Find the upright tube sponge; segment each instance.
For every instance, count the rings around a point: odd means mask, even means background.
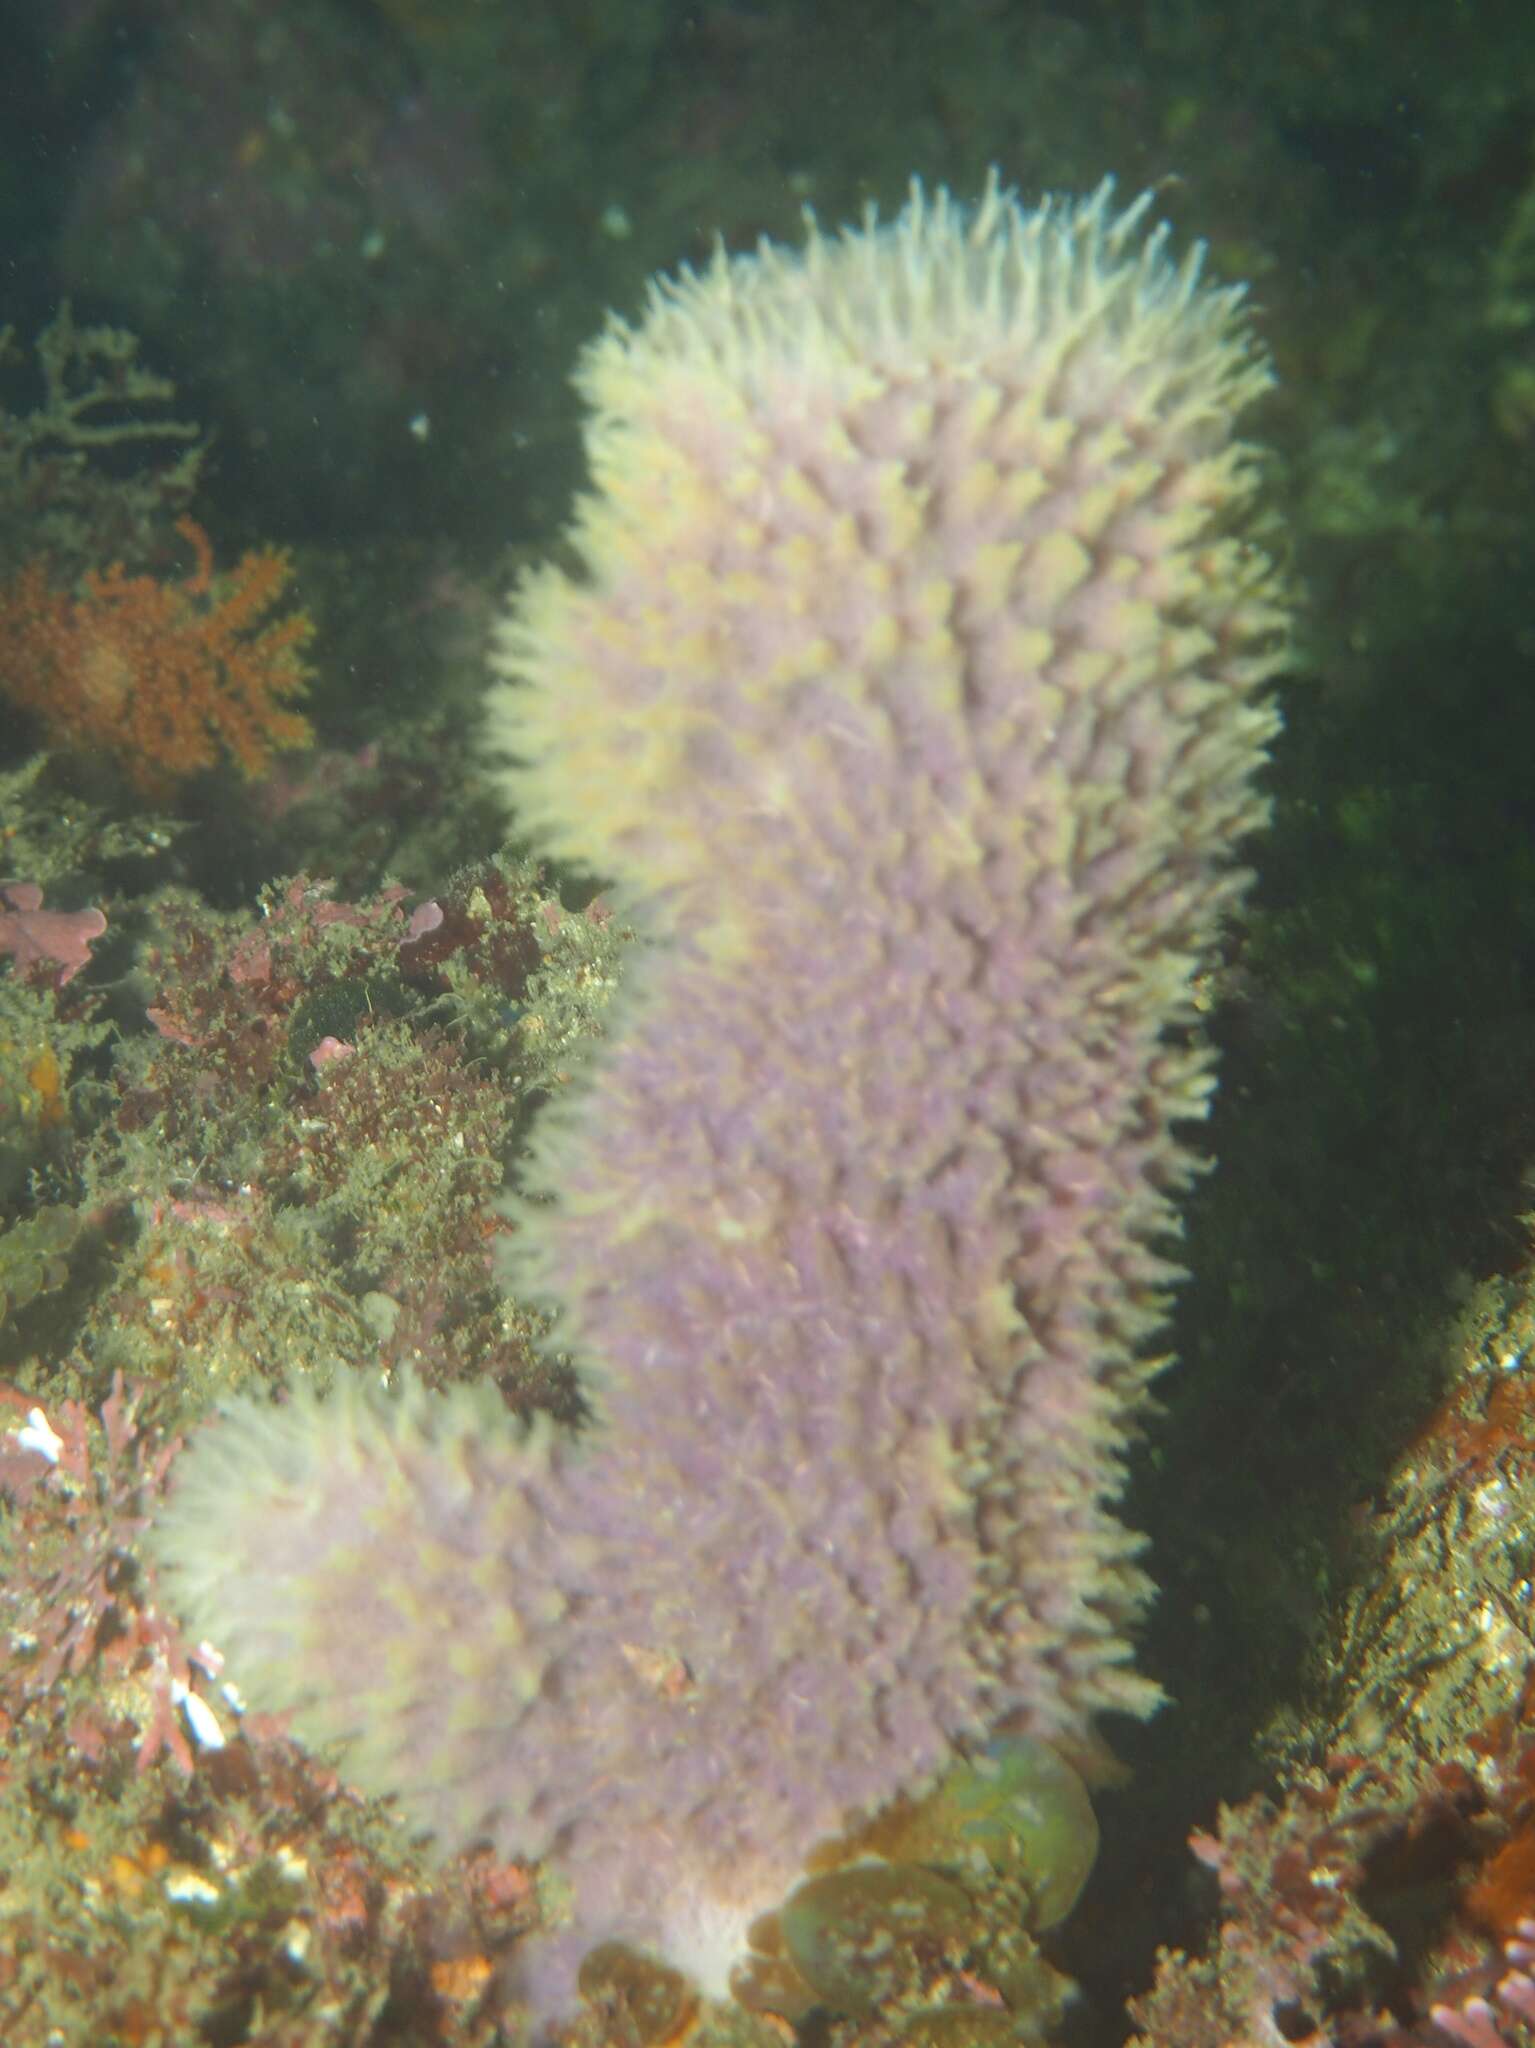
[[[613,323],[584,359],[591,483],[570,535],[581,573],[546,570],[522,588],[505,634],[492,718],[521,818],[552,854],[619,877],[649,946],[589,1078],[543,1118],[515,1208],[514,1283],[556,1313],[598,1415],[581,1438],[516,1430],[487,1391],[240,1403],[186,1453],[155,1541],[176,1601],[260,1705],[296,1707],[302,1733],[352,1738],[351,1769],[454,1842],[482,1832],[569,1879],[573,1917],[531,1960],[534,2003],[557,2009],[584,1948],[610,1936],[653,1945],[718,1987],[751,1917],[784,1895],[816,1841],[925,1781],[1004,1717],[1042,1738],[1079,1735],[1099,1709],[1149,1710],[1156,1689],[1128,1669],[1127,1632],[1151,1589],[1111,1508],[1154,1367],[1178,1192],[1193,1169],[1173,1127],[1203,1114],[1213,1078],[1192,1026],[1191,979],[1242,876],[1232,850],[1265,813],[1253,781],[1277,722],[1264,693],[1282,622],[1270,563],[1250,538],[1254,466],[1233,421],[1270,380],[1234,290],[1213,289],[1108,194],[1027,212],[993,183],[973,211],[917,189],[899,219],[656,283],[639,324]]]

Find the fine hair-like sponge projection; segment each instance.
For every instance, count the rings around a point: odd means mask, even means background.
[[[492,1392],[363,1391],[238,1404],[184,1454],[155,1543],[173,1599],[261,1707],[293,1707],[304,1735],[351,1739],[348,1769],[454,1845],[483,1832],[569,1881],[569,1926],[530,1945],[530,1997],[556,2011],[585,1948],[611,1936],[654,1947],[719,1988],[751,1918],[782,1899],[815,1844],[932,1776],[999,1724],[1070,1741],[1102,1710],[1149,1711],[1157,1692],[1128,1668],[1127,1634],[1150,1589],[1112,1506],[1146,1400],[1179,1192],[1193,1169],[1174,1127],[1205,1112],[1212,1069],[1193,1032],[1191,979],[1242,877],[1232,851],[1265,814],[1253,781],[1278,720],[1264,693],[1283,624],[1271,565],[1251,537],[1255,464],[1233,421],[1270,380],[1235,290],[1214,288],[1108,194],[1026,210],[993,183],[973,210],[917,188],[898,219],[658,282],[637,325],[612,323],[583,361],[591,480],[570,535],[581,571],[537,574],[515,600],[491,714],[521,820],[551,854],[618,878],[647,944],[589,1075],[544,1116],[515,1206],[514,1284],[556,1314],[595,1409],[580,1436],[515,1425]]]

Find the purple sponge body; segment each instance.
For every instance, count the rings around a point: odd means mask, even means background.
[[[630,913],[650,938],[591,1073],[543,1118],[515,1207],[514,1285],[555,1312],[598,1415],[580,1440],[514,1430],[489,1394],[297,1396],[278,1412],[244,1404],[189,1451],[156,1541],[177,1598],[260,1704],[297,1707],[304,1732],[352,1740],[352,1768],[453,1842],[487,1831],[509,1852],[546,1858],[571,1887],[569,1927],[533,1954],[529,1995],[556,2010],[583,1949],[610,1936],[656,1945],[718,1987],[752,1917],[781,1898],[816,1842],[924,1780],[1003,1719],[1045,1738],[1080,1736],[1099,1709],[1149,1710],[1156,1690],[1128,1669],[1128,1631],[1151,1589],[1111,1508],[1145,1401],[1188,1157],[1173,1127],[1204,1112],[1212,1076],[1193,1029],[1192,979],[1240,877],[1231,853],[1264,812],[1252,782],[1277,721],[1263,694],[1281,623],[1269,563],[1247,536],[1254,470],[1232,421],[1267,381],[1233,292],[1210,289],[1107,198],[1025,212],[993,187],[972,213],[918,193],[895,224],[737,260],[656,288],[641,323],[613,326],[586,358],[593,484],[571,534],[583,572],[531,578],[513,611],[493,714],[521,814],[553,852],[623,878]]]

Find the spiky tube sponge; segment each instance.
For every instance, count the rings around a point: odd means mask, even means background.
[[[259,1703],[297,1705],[305,1732],[354,1737],[354,1769],[451,1839],[487,1829],[509,1850],[549,1858],[574,1887],[572,1928],[535,1963],[539,2003],[557,2002],[582,1947],[608,1935],[654,1943],[714,1978],[749,1918],[788,1888],[814,1842],[926,1777],[1006,1714],[1041,1735],[1079,1732],[1097,1709],[1147,1710],[1155,1690],[1127,1670],[1127,1630],[1150,1589],[1110,1508],[1145,1394],[1187,1157],[1172,1129],[1205,1110],[1210,1062],[1189,1036],[1192,973],[1240,879],[1232,849],[1264,813],[1252,782],[1277,720],[1262,694],[1280,621],[1268,562],[1245,535],[1254,471],[1232,421],[1268,380],[1234,292],[1212,289],[1107,195],[1027,212],[993,186],[973,213],[917,191],[896,223],[729,261],[656,287],[640,324],[612,326],[584,362],[593,484],[572,531],[583,574],[548,571],[524,587],[507,633],[495,728],[521,759],[511,791],[549,851],[619,877],[653,940],[591,1079],[544,1119],[518,1211],[517,1283],[556,1311],[599,1413],[582,1440],[518,1436],[486,1396],[297,1398],[279,1413],[245,1405],[188,1453],[157,1541],[179,1598]]]

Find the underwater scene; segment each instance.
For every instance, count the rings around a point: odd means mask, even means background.
[[[0,2048],[1532,2048],[1535,1988],[1535,24],[1497,0],[0,0]]]

